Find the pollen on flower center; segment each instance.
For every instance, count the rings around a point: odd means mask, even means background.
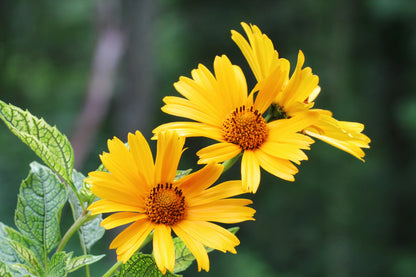
[[[256,149],[262,145],[267,138],[268,134],[268,129],[267,124],[263,117],[258,111],[253,109],[253,107],[247,108],[244,105],[236,109],[227,116],[223,123],[222,129],[223,131],[223,135],[226,141],[232,143],[239,145],[243,150],[252,150]]]
[[[147,214],[150,221],[156,224],[163,224],[171,226],[177,223],[183,219],[185,214],[185,198],[182,193],[182,190],[176,187],[171,184],[165,183],[167,184],[159,184],[152,189],[150,193],[145,200],[145,213]]]

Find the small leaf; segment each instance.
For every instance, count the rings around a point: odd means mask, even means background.
[[[74,161],[73,150],[67,137],[59,132],[56,127],[52,127],[43,120],[32,115],[29,111],[25,111],[13,105],[4,103],[5,102],[0,101],[0,119],[2,119],[10,130],[22,141],[32,149],[48,166],[65,180],[68,184],[72,184],[71,179]]]
[[[94,263],[102,259],[105,255],[96,255],[98,256],[90,255],[82,255],[84,256],[80,256],[69,259],[69,261],[67,261],[67,266],[66,266],[68,273],[72,272],[82,267],[83,266]]]
[[[21,184],[15,216],[15,223],[20,232],[25,236],[33,241],[35,245],[39,247],[42,258],[45,260],[51,250],[59,243],[60,237],[60,226],[59,226],[61,211],[67,199],[67,191],[66,187],[49,168],[33,161],[30,165],[31,169],[28,176]]]
[[[126,263],[122,265],[121,270],[118,277],[134,277],[138,276],[145,277],[176,277],[181,276],[168,272],[163,275],[159,270],[156,264],[152,255],[148,254],[137,253],[132,256]]]
[[[89,251],[93,244],[100,239],[104,235],[105,229],[100,226],[102,219],[102,215],[100,214],[95,218],[87,222],[86,224],[82,225],[79,232],[81,241],[83,241]],[[82,212],[82,208],[74,192],[70,190],[69,195],[69,201],[73,214],[75,220],[80,216]],[[77,191],[80,191],[85,177],[83,174],[78,172],[74,169],[73,176],[74,184]],[[87,205],[87,201],[83,203]]]
[[[173,240],[175,249],[175,254],[176,258],[175,263],[175,267],[172,273],[176,273],[181,272],[187,269],[192,263],[195,259],[195,258],[191,252],[179,237],[175,237]],[[239,227],[233,227],[227,230],[234,234],[239,230]],[[206,247],[207,253],[212,252],[214,249]]]
[[[48,264],[46,275],[46,277],[62,277],[67,276],[66,263],[66,256],[65,252],[61,252],[54,254]]]

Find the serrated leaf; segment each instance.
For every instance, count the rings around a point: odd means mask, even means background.
[[[72,272],[86,265],[94,263],[98,261],[104,257],[106,255],[96,255],[98,256],[90,255],[82,255],[84,256],[80,256],[69,259],[69,262],[67,259],[67,266],[66,266],[68,273]]]
[[[47,277],[63,277],[67,276],[66,263],[66,256],[65,252],[60,252],[55,254],[54,254],[48,264],[47,271],[45,275]]]
[[[32,115],[29,111],[25,111],[13,105],[4,103],[3,101],[0,101],[0,119],[2,119],[10,130],[22,141],[32,149],[48,166],[65,180],[69,184],[71,184],[71,180],[74,160],[73,150],[69,141],[65,135],[61,134],[55,126],[53,127],[46,123],[42,118],[40,119]]]
[[[122,265],[120,272],[118,277],[134,277],[138,276],[145,277],[176,277],[181,276],[168,272],[163,275],[159,270],[156,264],[152,255],[148,254],[137,253],[132,256],[126,263]]]
[[[179,237],[175,237],[173,240],[175,249],[175,267],[172,273],[176,273],[181,272],[187,269],[192,263],[195,259],[195,258],[191,252]],[[239,227],[233,227],[227,230],[234,234],[239,230]],[[207,252],[208,253],[213,251],[214,249],[207,247],[205,247]]]
[[[39,247],[43,259],[45,260],[51,250],[59,244],[60,236],[60,217],[62,209],[67,199],[67,191],[66,187],[50,169],[33,161],[30,165],[31,169],[28,176],[21,184],[15,216],[15,223],[20,232],[25,236],[33,241],[35,246]]]
[[[88,251],[89,251],[93,244],[100,239],[104,235],[105,229],[100,226],[102,219],[102,215],[100,214],[95,218],[82,225],[79,230],[80,238],[84,243]],[[73,214],[75,220],[80,216],[82,212],[82,208],[80,204],[78,199],[73,191],[69,191],[69,201]],[[75,169],[73,173],[73,178],[75,187],[78,191],[82,188],[82,184],[85,177],[83,174],[78,172]],[[87,202],[84,202],[84,205],[87,205]]]

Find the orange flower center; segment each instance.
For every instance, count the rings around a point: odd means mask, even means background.
[[[222,128],[224,137],[227,142],[233,143],[238,145],[244,150],[252,150],[256,149],[262,145],[266,140],[268,136],[268,128],[266,122],[260,113],[256,110],[254,110],[252,106],[249,109],[244,106],[237,108],[231,113],[227,116],[223,124]]]
[[[145,212],[150,220],[152,222],[156,224],[163,224],[171,226],[174,225],[183,219],[185,214],[185,198],[182,193],[182,190],[167,183],[165,184],[159,184],[152,189],[150,193],[145,200]]]

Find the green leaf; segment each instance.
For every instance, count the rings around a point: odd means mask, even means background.
[[[34,268],[37,267],[39,262],[35,261],[33,265],[27,265],[27,259],[24,258],[28,256],[31,257],[38,257],[38,254],[36,252],[29,250],[32,248],[33,242],[19,233],[19,232],[10,227],[7,226],[0,222],[0,259],[7,265],[9,270],[13,276],[22,276],[33,275],[29,272],[35,272]],[[26,252],[24,248],[28,250]]]
[[[65,185],[61,183],[57,176],[47,167],[33,161],[30,165],[31,169],[28,176],[21,184],[15,216],[15,223],[20,232],[25,236],[33,241],[35,247],[39,247],[42,259],[45,261],[50,251],[59,243],[60,237],[60,228],[59,224],[62,209],[67,199],[67,190]]]
[[[60,252],[55,254],[54,254],[48,264],[47,271],[45,276],[48,277],[62,277],[67,276],[66,263],[66,256],[65,252]]]
[[[95,218],[87,222],[86,224],[82,225],[79,231],[80,236],[80,240],[84,243],[88,250],[89,251],[93,244],[100,239],[104,235],[105,229],[100,226],[102,219],[102,215],[100,214]],[[80,217],[82,212],[82,208],[74,192],[70,190],[69,195],[69,201],[73,214],[75,220]],[[77,191],[80,191],[85,177],[83,174],[78,172],[74,169],[73,176],[74,184]],[[84,204],[88,204],[85,201]]]
[[[25,265],[28,265],[27,270],[32,274],[36,276],[41,276],[43,272],[43,269],[41,264],[34,253],[28,248],[18,242],[14,241],[10,241],[9,243],[10,245],[13,249],[19,256],[19,257],[25,261]]]
[[[8,270],[7,264],[5,263],[0,259],[0,276],[7,277],[13,277],[12,273]]]
[[[0,119],[2,119],[10,130],[22,141],[32,149],[48,166],[65,180],[68,184],[72,184],[71,179],[74,161],[73,150],[67,137],[59,132],[56,127],[52,127],[43,120],[32,115],[29,111],[25,111],[15,106],[0,101]]]
[[[195,258],[191,252],[179,237],[175,237],[173,240],[175,248],[175,267],[172,273],[176,273],[181,272],[187,269],[192,263],[195,259]],[[236,233],[239,229],[239,227],[233,227],[228,229],[231,233],[236,234]],[[206,247],[207,253],[212,252],[214,249]]]
[[[160,272],[156,264],[152,255],[148,254],[137,253],[132,256],[126,263],[122,265],[120,272],[118,277],[134,277],[138,276],[145,277],[176,277],[181,276],[168,272],[164,275]]]
[[[86,265],[94,263],[102,259],[105,255],[96,255],[98,256],[90,255],[84,255],[82,256],[75,257],[73,258],[67,259],[67,264],[66,266],[68,273],[72,272]]]

